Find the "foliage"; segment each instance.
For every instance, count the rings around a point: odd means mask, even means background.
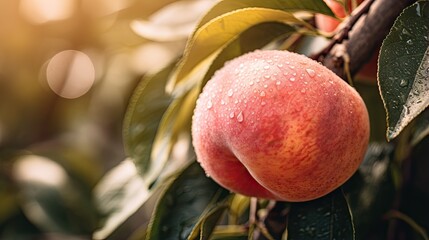
[[[153,1],[142,0],[131,3],[102,16],[82,13],[65,20],[38,25],[22,24],[30,30],[21,32],[41,42],[41,55],[35,50],[37,43],[6,41],[0,44],[0,51],[11,59],[0,59],[0,72],[6,80],[0,79],[0,107],[0,239],[50,238],[57,239],[184,239],[428,239],[429,223],[427,218],[429,198],[427,168],[428,123],[429,57],[429,1],[421,0],[405,8],[393,24],[380,49],[377,82],[355,80],[353,84],[364,99],[369,111],[371,122],[371,140],[364,161],[354,176],[337,190],[319,199],[301,203],[276,202],[242,196],[225,190],[210,179],[195,160],[191,144],[190,127],[196,100],[205,83],[229,60],[256,49],[272,49],[289,50],[316,56],[332,39],[315,29],[312,22],[314,14],[334,15],[324,1],[274,0],[175,1],[171,0]],[[100,73],[93,89],[81,98],[73,100],[62,99],[50,92],[48,86],[27,80],[39,76],[51,54],[69,48],[86,51],[93,59],[101,59],[96,68]],[[183,9],[195,9],[188,14],[201,17],[182,22],[166,12],[184,16]],[[85,16],[90,24],[81,32],[72,22]],[[130,60],[150,45],[159,51],[145,54],[135,62]],[[20,72],[19,62],[40,67]],[[86,35],[80,38],[64,29],[71,29]],[[35,54],[33,59],[26,60],[28,50]],[[49,33],[46,38],[31,31]],[[67,43],[55,42],[57,38],[67,39]],[[40,99],[28,103],[30,97]],[[149,29],[162,29],[158,33]],[[194,26],[189,32],[188,25]]]

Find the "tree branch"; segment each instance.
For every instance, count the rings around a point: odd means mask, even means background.
[[[350,22],[356,21],[351,30],[348,35],[348,39],[332,47],[331,51],[324,56],[320,56],[318,60],[324,65],[330,69],[339,76],[345,80],[346,75],[344,71],[344,61],[343,57],[346,53],[350,60],[349,66],[352,75],[356,73],[370,58],[376,50],[379,47],[391,28],[396,18],[402,11],[406,7],[416,1],[414,0],[375,0],[370,7],[367,14],[362,16],[357,20],[352,16],[346,20],[342,25],[344,27],[349,27],[351,26]],[[356,13],[362,12],[362,8],[366,7],[367,4],[362,4],[353,12]],[[335,38],[333,41],[337,41]]]

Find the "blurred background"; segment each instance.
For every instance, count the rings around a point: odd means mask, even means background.
[[[122,141],[122,122],[129,98],[143,76],[156,72],[179,56],[200,15],[213,4],[214,0],[188,0],[184,1],[164,0],[157,1],[145,0],[0,0],[0,239],[87,239],[100,225],[101,215],[93,201],[92,189],[106,172],[125,158]]]

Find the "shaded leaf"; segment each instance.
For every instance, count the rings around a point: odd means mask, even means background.
[[[312,201],[299,203],[291,203],[287,229],[288,233],[288,239],[293,240],[297,239],[302,240],[311,239],[317,239],[321,240],[326,239],[355,239],[353,222],[347,201],[341,189],[337,189],[337,190],[321,198]]]
[[[5,222],[0,225],[0,239],[23,239],[21,240],[30,239],[35,239],[35,236],[40,236],[43,234],[40,229],[39,229],[26,217],[22,211],[19,211]]]
[[[148,183],[152,182],[159,172],[159,168],[154,167],[155,163],[151,159],[152,145],[158,130],[159,125],[164,113],[169,106],[172,100],[170,96],[165,91],[165,86],[169,74],[175,65],[172,64],[155,75],[144,78],[136,88],[131,99],[125,116],[123,130],[125,149],[127,153],[135,162],[142,175],[146,177]]]
[[[396,20],[389,34],[383,42],[380,53],[379,59],[378,78],[381,94],[386,110],[388,120],[387,139],[390,140],[394,138],[419,114],[429,105],[429,1],[419,1],[404,10]]]
[[[241,217],[245,216],[247,221],[248,216],[248,212],[250,205],[250,197],[242,195],[236,193],[232,199],[230,205],[228,222],[231,224],[238,224]]]
[[[169,88],[173,87],[185,78],[204,60],[209,57],[219,49],[223,47],[230,42],[237,38],[240,33],[253,26],[265,22],[278,22],[299,24],[308,26],[308,24],[297,18],[291,13],[279,10],[260,8],[246,8],[227,13],[214,19],[199,28],[188,42],[184,55],[178,67],[169,84]]]
[[[107,216],[102,227],[93,234],[93,239],[104,239],[117,229],[120,224],[121,224],[141,207],[152,194],[144,180],[139,174],[133,162],[129,158],[108,172],[99,182],[94,191],[96,202],[103,214]]]
[[[184,95],[178,98],[173,100],[169,107],[168,107],[159,124],[159,128],[153,143],[152,155],[151,156],[153,164],[152,169],[148,174],[148,179],[157,179],[170,158],[173,147],[177,141],[180,134],[184,132],[189,133],[191,125],[192,114],[196,104],[196,100],[199,94],[199,89],[196,88],[192,89]]]
[[[198,222],[200,217],[217,206],[217,202],[221,201],[228,196],[228,191],[222,188],[206,176],[203,170],[197,162],[193,162],[178,176],[173,180],[171,184],[159,199],[153,214],[149,225],[147,239],[187,239]]]
[[[363,161],[357,173],[346,183],[344,188],[348,198],[351,211],[353,213],[357,239],[365,239],[367,235],[382,218],[383,214],[389,210],[394,200],[395,193],[396,193],[394,180],[392,174],[392,158],[394,148],[392,144],[384,143],[371,143],[369,146]]]
[[[247,227],[240,225],[223,225],[217,227],[211,237],[212,240],[247,240],[249,239],[248,235],[248,231]]]
[[[89,237],[92,232],[96,227],[98,215],[89,196],[84,193],[62,167],[57,163],[45,157],[34,155],[27,155],[18,158],[13,167],[13,176],[17,182],[19,191],[21,208],[25,216],[36,226],[43,231],[48,232],[54,232],[68,234],[85,235]],[[84,206],[86,211],[81,211]]]
[[[222,216],[224,212],[228,209],[228,205],[227,204],[223,204],[223,205],[216,206],[214,209],[201,216],[199,221],[194,228],[192,232],[188,238],[189,240],[193,239],[198,240],[196,239],[204,240],[209,239],[210,236],[213,230],[216,226],[219,220]],[[226,197],[225,200],[227,200]]]

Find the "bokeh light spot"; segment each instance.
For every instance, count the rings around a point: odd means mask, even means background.
[[[45,157],[34,155],[28,155],[20,158],[16,161],[13,170],[14,175],[19,181],[28,182],[35,182],[47,185],[54,186],[59,186],[64,185],[67,179],[66,173],[60,165]]]
[[[94,65],[90,58],[85,53],[74,50],[67,50],[56,54],[50,61],[47,67],[47,72],[46,74],[49,87],[58,95],[65,98],[72,99],[80,97],[90,90],[95,80],[95,70]]]
[[[20,5],[19,4],[21,14],[29,21],[34,24],[42,24],[50,21],[54,21],[63,20],[68,18],[72,15],[74,10],[75,0],[60,0],[62,1],[56,0],[21,0]]]

